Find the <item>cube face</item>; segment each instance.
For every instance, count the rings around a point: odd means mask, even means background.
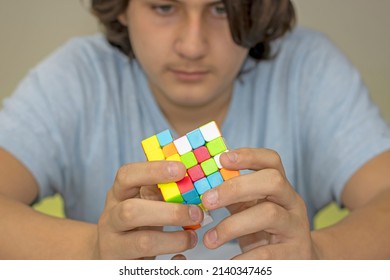
[[[162,150],[165,157],[166,158],[167,158],[175,154],[178,154],[178,152],[173,142],[170,143],[165,146],[164,146]]]
[[[214,188],[221,184],[224,180],[224,179],[219,171],[218,171],[214,173],[213,173],[207,177],[208,182],[209,181],[211,188]]]
[[[205,144],[205,140],[200,130],[198,129],[196,129],[190,132],[186,135],[191,145],[192,149],[195,149],[200,147],[204,145]]]
[[[181,161],[186,167],[186,169],[193,167],[198,164],[198,162],[193,152],[188,152],[180,157]]]
[[[174,182],[170,183],[160,184],[157,186],[159,187],[165,201],[170,202],[178,203],[182,203],[183,202],[183,198],[181,194],[177,184]]]
[[[207,190],[211,189],[211,187],[206,177],[204,177],[199,180],[194,182],[194,184],[195,188],[199,195],[200,195],[204,194]]]
[[[205,141],[209,142],[221,136],[220,130],[219,129],[216,123],[214,121],[204,125],[199,128],[201,132],[204,137]]]
[[[219,129],[215,122],[213,121],[198,128],[177,139],[173,139],[169,130],[165,130],[157,134],[145,139],[141,143],[148,161],[155,160],[172,160],[181,161],[186,167],[188,175],[180,181],[164,184],[158,184],[165,201],[169,202],[189,204],[196,204],[204,208],[201,202],[201,195],[208,190],[216,187],[226,180],[239,175],[239,171],[232,171],[223,169],[219,161],[219,156],[224,152],[228,151],[226,145]]]
[[[194,150],[194,154],[198,162],[201,163],[206,160],[210,158],[211,156],[207,148],[208,147],[202,146]]]
[[[187,137],[185,136],[183,136],[179,138],[175,140],[174,139],[174,144],[179,154],[179,155],[183,155],[193,150],[190,143]]]
[[[156,135],[157,138],[160,146],[163,147],[172,142],[173,140],[172,136],[169,130],[164,130]]]
[[[227,150],[227,148],[222,137],[217,137],[219,138],[214,139],[206,144],[206,146],[211,156],[215,156]]]
[[[200,165],[197,165],[187,170],[187,172],[192,181],[195,182],[205,177],[204,171],[202,169]]]
[[[160,149],[156,149],[151,151],[146,154],[148,161],[153,161],[164,160],[165,158],[165,157],[162,150]]]
[[[218,171],[218,167],[214,159],[212,158],[209,159],[205,161],[200,164],[203,171],[206,176],[207,176],[214,173]]]
[[[183,179],[177,182],[178,187],[181,194],[184,194],[192,191],[193,189],[194,191],[193,181],[187,176],[186,175]],[[188,202],[189,201],[185,199],[185,201],[186,201]]]
[[[160,148],[161,147],[157,137],[158,136],[154,135],[150,137],[143,140],[141,143],[144,150],[145,154],[147,154],[151,152],[156,149]]]

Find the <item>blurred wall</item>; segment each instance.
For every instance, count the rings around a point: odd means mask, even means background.
[[[294,0],[297,9],[299,24],[315,28],[328,34],[358,68],[370,90],[373,98],[379,104],[385,118],[390,122],[390,18],[387,14],[390,10],[390,0],[376,0],[372,1],[362,0]],[[36,0],[32,1],[20,0],[0,0],[0,100],[12,93],[18,82],[31,67],[72,36],[81,35],[95,32],[99,29],[94,19],[88,12],[88,0]]]
[[[11,94],[19,82],[26,74],[28,70],[68,39],[73,36],[81,35],[96,32],[98,26],[94,18],[89,14],[87,0],[0,0],[0,100],[5,97]]]

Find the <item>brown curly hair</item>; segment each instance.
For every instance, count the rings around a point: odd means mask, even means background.
[[[295,11],[291,1],[287,0],[223,0],[226,9],[232,37],[235,42],[242,47],[249,48],[249,56],[257,60],[266,59],[270,57],[270,43],[274,40],[282,36],[288,31],[292,29],[295,24]],[[134,57],[128,33],[127,27],[121,24],[118,20],[118,16],[126,10],[130,0],[91,0],[91,11],[99,20],[104,27],[107,38],[110,44],[118,48],[124,53],[130,57]]]

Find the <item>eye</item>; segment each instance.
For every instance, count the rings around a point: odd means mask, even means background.
[[[173,5],[163,4],[165,5],[153,5],[152,8],[155,11],[159,14],[162,15],[169,15],[173,13],[174,12],[174,8]]]
[[[211,7],[213,15],[220,17],[225,17],[227,16],[226,9],[224,4],[220,3],[221,4],[217,4]]]

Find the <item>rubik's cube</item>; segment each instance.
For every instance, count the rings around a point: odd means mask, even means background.
[[[224,169],[220,163],[219,158],[222,153],[227,151],[227,147],[219,129],[214,121],[213,121],[196,129],[177,139],[173,139],[169,130],[165,130],[157,134],[145,139],[141,142],[143,149],[148,161],[167,160],[179,161],[183,163],[187,170],[186,176],[181,180],[177,182],[158,184],[160,190],[165,201],[169,202],[199,205],[205,212],[205,219],[202,223],[203,226],[213,220],[201,203],[201,196],[208,190],[216,187],[226,180],[239,175],[239,171]],[[201,225],[193,227],[188,227],[196,229]]]

